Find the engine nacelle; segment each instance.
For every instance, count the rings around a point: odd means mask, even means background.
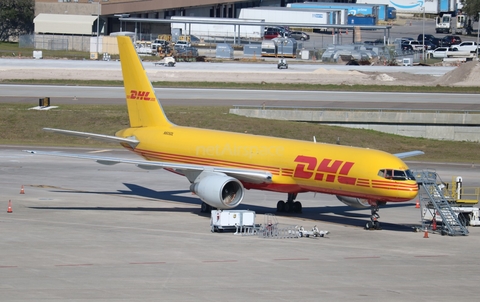
[[[356,208],[367,208],[371,206],[368,201],[367,199],[354,198],[354,197],[341,196],[337,195],[337,199],[349,206]]]
[[[244,188],[240,181],[232,177],[219,173],[211,173],[201,178],[190,186],[190,190],[200,197],[201,200],[213,207],[219,209],[232,209],[239,205],[243,199],[244,195]]]

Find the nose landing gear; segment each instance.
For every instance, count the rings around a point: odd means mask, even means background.
[[[371,215],[370,219],[372,219],[366,223],[365,229],[368,230],[381,230],[380,224],[378,220],[380,217],[378,213],[379,209],[379,208],[378,204],[376,204],[371,206]]]

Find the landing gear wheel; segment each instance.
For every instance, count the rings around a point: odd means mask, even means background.
[[[293,212],[294,208],[294,202],[292,201],[287,201],[285,204],[285,212],[289,213]]]
[[[378,220],[380,217],[378,213],[379,209],[379,206],[377,205],[372,205],[371,210],[371,214],[370,221],[366,223],[365,229],[368,230],[374,229],[377,230],[381,230],[380,224]]]
[[[284,212],[285,210],[285,202],[282,200],[281,200],[277,202],[277,212]]]
[[[297,201],[295,203],[294,201],[293,207],[293,211],[296,213],[302,213],[302,206],[301,202]]]
[[[202,202],[201,207],[201,213],[206,213],[210,212],[212,208],[211,207],[210,205],[209,205],[204,202]]]

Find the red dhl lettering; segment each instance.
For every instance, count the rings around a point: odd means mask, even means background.
[[[143,91],[131,90],[130,93],[129,99],[135,100],[139,100],[152,101],[155,99],[149,97],[150,92]]]
[[[317,158],[308,156],[298,155],[294,161],[298,163],[295,169],[293,177],[298,178],[309,179],[313,178],[318,181],[334,182],[336,178],[338,182],[342,184],[355,185],[356,181],[356,178],[347,176],[354,164],[353,162],[347,162],[339,160],[334,160],[325,158],[321,160],[319,164],[318,163]]]

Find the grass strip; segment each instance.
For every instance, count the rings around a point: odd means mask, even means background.
[[[415,157],[414,160],[446,162],[480,163],[480,144],[472,142],[456,142],[406,137],[369,130],[353,129],[309,123],[258,119],[229,114],[229,107],[185,106],[165,106],[166,113],[170,120],[178,125],[271,136],[311,141],[315,135],[317,142],[330,143],[334,144],[338,142],[343,145],[362,147],[382,150],[393,153],[415,150],[423,150],[427,155]],[[0,144],[9,145],[89,147],[102,148],[113,148],[119,146],[98,141],[79,138],[44,132],[41,128],[48,127],[113,135],[116,131],[128,127],[128,118],[126,105],[63,105],[56,109],[45,111],[27,110],[34,105],[0,103]]]

